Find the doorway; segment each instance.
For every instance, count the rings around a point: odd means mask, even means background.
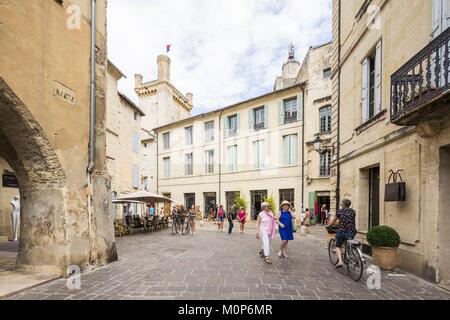
[[[214,192],[208,192],[204,193],[204,217],[208,217],[209,211],[210,213],[211,207],[215,212],[217,204],[216,199],[216,193]]]
[[[252,220],[256,220],[257,216],[261,211],[261,205],[267,197],[268,193],[267,190],[260,190],[258,191],[251,191],[251,211],[252,217],[251,215]]]
[[[226,209],[228,213],[231,209],[234,204],[235,206],[236,200],[240,195],[240,192],[238,191],[234,191],[230,192],[226,192]]]
[[[379,226],[380,222],[379,208],[380,206],[380,167],[376,167],[369,170],[369,208],[368,227],[369,229],[376,226]]]
[[[437,282],[442,285],[450,286],[450,248],[448,244],[450,243],[450,215],[448,209],[450,206],[450,145],[440,149],[439,184],[439,226],[438,247],[439,245],[438,258]]]
[[[190,209],[192,206],[193,204],[195,207],[195,193],[186,193],[185,195],[184,193],[185,207],[186,209]]]

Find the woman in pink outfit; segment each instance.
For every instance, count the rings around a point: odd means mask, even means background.
[[[244,229],[246,221],[246,213],[243,207],[241,206],[238,212],[238,217],[240,224],[240,233],[242,234],[244,233]]]
[[[272,264],[270,257],[270,242],[275,235],[276,228],[275,228],[277,221],[273,214],[269,209],[269,205],[266,201],[260,205],[263,210],[259,214],[257,218],[257,227],[256,238],[261,239],[262,243],[262,249],[260,252],[260,256],[265,259],[266,264]]]

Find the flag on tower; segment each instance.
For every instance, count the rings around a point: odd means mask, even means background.
[[[169,45],[166,45],[166,53],[169,53],[170,50],[172,45],[171,44],[167,44]]]

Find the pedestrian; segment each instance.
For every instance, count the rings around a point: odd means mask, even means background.
[[[240,233],[243,234],[244,232],[245,225],[246,221],[246,213],[243,206],[241,206],[238,212],[238,217],[240,224]]]
[[[196,220],[196,214],[195,205],[192,205],[189,211],[189,221],[191,229],[191,235],[196,235],[195,229],[196,225],[195,218]]]
[[[228,235],[231,235],[232,234],[233,226],[234,228],[233,215],[233,209],[231,209],[228,213],[227,217],[228,225]]]
[[[320,224],[324,225],[326,224],[327,214],[327,208],[326,204],[323,204],[320,210]]]
[[[278,255],[279,258],[288,258],[287,252],[288,242],[294,240],[293,231],[293,218],[295,224],[296,214],[291,211],[292,206],[289,201],[282,201],[281,208],[279,218],[279,231],[282,242],[280,248]]]
[[[263,202],[261,205],[262,211],[258,214],[257,221],[257,227],[256,238],[261,239],[262,243],[262,248],[260,252],[260,256],[264,259],[267,264],[272,264],[270,256],[270,243],[271,239],[275,236],[275,226],[277,221],[273,214],[269,209],[269,203]]]
[[[160,217],[164,216],[164,207],[161,207],[159,214]]]
[[[307,228],[308,227],[311,225],[311,213],[308,207],[307,209],[306,207],[305,212],[305,217],[304,224]]]
[[[223,205],[220,205],[217,211],[217,217],[218,231],[223,232],[223,227],[225,216],[225,212],[223,208]]]
[[[150,205],[149,212],[149,216],[152,217],[153,217],[155,213],[155,209],[153,205]]]

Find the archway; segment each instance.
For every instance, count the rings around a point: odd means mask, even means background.
[[[52,148],[43,130],[28,109],[9,87],[4,80],[0,77],[0,157],[4,158],[16,174],[20,190],[21,214],[19,248],[16,264],[17,268],[31,268],[35,270],[60,273],[68,263],[68,235],[65,229],[65,213],[67,206],[67,198],[65,192],[66,178],[58,157]]]

